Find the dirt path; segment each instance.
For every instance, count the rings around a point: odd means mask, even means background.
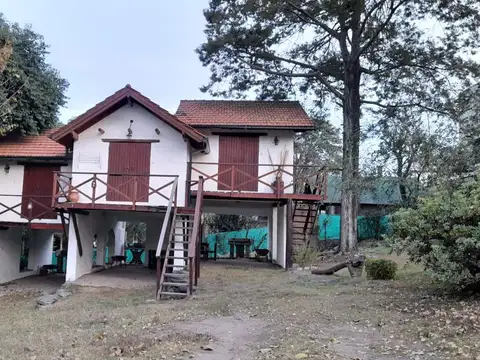
[[[246,315],[241,314],[234,316],[229,316],[209,318],[199,322],[180,325],[179,329],[191,331],[199,334],[203,334],[207,333],[215,339],[206,346],[203,346],[202,352],[197,353],[196,360],[246,360],[253,359],[254,355],[251,346],[259,340],[263,332],[263,324],[260,320],[252,318]]]

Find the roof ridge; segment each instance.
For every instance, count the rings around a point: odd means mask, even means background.
[[[268,103],[300,103],[300,101],[298,100],[266,100],[244,99],[181,99],[180,102],[186,102],[184,101],[195,102],[249,102]]]

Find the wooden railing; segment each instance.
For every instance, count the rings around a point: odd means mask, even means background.
[[[86,204],[91,204],[92,208],[99,204],[105,204],[118,202],[130,204],[134,211],[138,203],[145,203],[151,207],[149,199],[151,195],[158,196],[163,201],[167,202],[172,198],[170,193],[174,188],[177,192],[178,175],[127,174],[111,173],[66,172],[55,172],[53,187],[54,186],[55,192],[52,201],[52,206],[56,207],[66,202],[73,202],[73,198],[72,194],[78,194],[79,198],[79,203]],[[163,182],[159,179],[171,179],[170,181],[166,180],[159,186],[152,186],[150,182]],[[116,177],[126,180],[122,182],[115,181],[115,185],[108,181]],[[175,196],[175,203],[172,205],[176,206],[176,193]]]
[[[165,216],[162,226],[158,244],[157,246],[156,255],[157,259],[160,259],[161,253],[166,236],[168,226],[173,220],[174,222],[176,212],[177,196],[178,178],[175,178],[172,185],[171,192]],[[174,211],[172,217],[172,207]],[[173,223],[171,227],[173,229]]]
[[[22,219],[25,219],[29,222],[36,219],[48,218],[49,219],[56,219],[57,217],[53,209],[50,205],[51,196],[47,195],[46,196],[36,195],[22,195],[0,194],[0,221],[2,221],[2,216],[13,221],[15,218],[7,218],[6,214],[12,213]]]
[[[189,241],[188,253],[189,269],[189,294],[193,294],[193,284],[197,285],[198,277],[199,277],[200,245],[201,241],[200,237],[201,231],[200,232],[202,214],[203,202],[203,194],[204,180],[201,176],[198,181],[197,195],[196,200],[194,216],[194,220],[192,232]]]
[[[190,166],[191,170],[191,189],[196,191],[195,186],[199,183],[195,179],[201,176],[204,178],[204,191],[225,191],[233,193],[249,192],[260,193],[272,193],[280,196],[287,193],[296,194],[306,194],[317,195],[321,199],[326,199],[327,195],[327,171],[325,167],[306,165],[282,165],[260,164],[244,164],[201,162],[191,162]],[[264,190],[258,190],[263,184]]]

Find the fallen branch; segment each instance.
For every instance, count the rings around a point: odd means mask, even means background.
[[[332,275],[336,272],[340,270],[345,268],[349,268],[349,271],[352,277],[354,276],[353,273],[352,268],[355,268],[362,267],[366,259],[362,256],[357,258],[339,263],[329,268],[325,269],[316,269],[311,271],[312,274],[319,275]]]

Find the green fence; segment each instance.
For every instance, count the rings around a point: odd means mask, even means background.
[[[253,248],[268,249],[269,245],[268,240],[268,227],[259,228],[249,229],[247,234],[246,230],[233,231],[229,232],[214,234],[208,234],[205,239],[208,241],[210,249],[214,250],[213,249],[216,242],[217,242],[217,255],[221,256],[229,254],[230,247],[227,240],[234,238],[247,238],[253,240]]]
[[[133,259],[133,254],[131,249],[127,249],[125,250],[126,262],[127,264],[131,262]],[[96,263],[97,249],[95,248],[94,247],[93,252],[92,261],[94,264]],[[52,263],[53,265],[57,265],[57,257],[54,251],[52,254]],[[144,251],[141,256],[141,260],[144,265],[146,265],[146,256],[145,251]],[[108,261],[109,256],[108,247],[106,247],[105,252],[105,263],[109,262]],[[67,257],[65,256],[63,260],[63,267],[62,271],[64,272],[66,271],[66,267]]]
[[[389,216],[384,216],[370,217],[358,216],[358,240],[373,239],[378,239],[389,232]],[[318,221],[319,231],[319,240],[336,240],[340,239],[340,215],[331,215],[321,214]]]

